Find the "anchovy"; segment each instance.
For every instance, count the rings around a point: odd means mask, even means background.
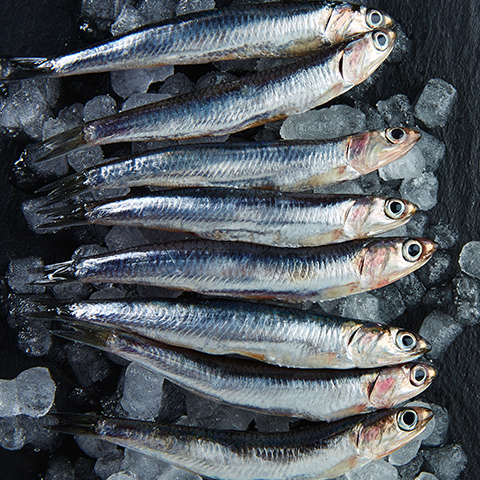
[[[302,112],[327,102],[365,80],[386,58],[392,50],[395,38],[394,32],[390,30],[379,30],[365,35],[348,43],[340,44],[310,57],[304,57],[290,64],[257,73],[227,84],[222,84],[135,108],[107,117],[88,122],[83,126],[61,133],[25,150],[22,156],[23,161],[36,161],[58,156],[78,147],[88,145],[100,145],[119,142],[190,138],[204,136],[223,135],[284,118],[289,115]]]
[[[295,249],[278,248],[230,242],[192,241],[143,247],[95,256],[79,258],[62,263],[46,266],[39,273],[43,275],[32,283],[48,285],[72,281],[87,283],[118,283],[151,285],[206,294],[235,297],[275,299],[294,302],[327,300],[374,289],[388,284],[414,271],[427,262],[437,247],[434,242],[424,239],[411,239],[398,237],[360,240],[325,246]]]
[[[331,421],[357,414],[398,405],[419,394],[429,386],[436,374],[435,367],[421,363],[412,363],[366,370],[315,370],[284,368],[250,360],[210,355],[164,344],[126,332],[91,326],[87,328],[78,327],[73,331],[53,331],[60,337],[84,343],[138,363],[151,371],[161,374],[175,384],[201,396],[218,402],[267,414],[298,417],[316,421]]]
[[[380,131],[372,131],[343,137],[335,140],[313,141],[249,142],[218,144],[176,145],[115,161],[72,175],[41,188],[38,192],[49,192],[49,200],[68,198],[86,191],[107,188],[145,186],[180,187],[214,187],[270,189],[294,192],[320,187],[357,178],[385,165],[406,154],[422,136],[418,130],[402,127],[396,127]]]
[[[230,59],[243,59],[259,57],[289,57],[307,55],[325,46],[342,42],[352,37],[380,27],[393,27],[393,21],[388,15],[373,9],[341,2],[318,2],[286,5],[282,2],[259,5],[243,5],[240,10],[234,8],[200,12],[182,16],[153,25],[149,25],[77,52],[50,59],[46,58],[0,58],[0,80],[16,79],[34,76],[65,76],[128,69],[148,68],[163,65],[198,64]]]
[[[222,189],[190,189],[169,191],[147,196],[133,196],[107,201],[45,207],[38,211],[46,217],[36,230],[45,232],[54,229],[88,224],[133,226],[191,233],[205,239],[244,242],[284,247],[302,247],[322,245],[369,237],[389,231],[406,223],[417,210],[415,205],[403,199],[354,195],[322,195],[284,194],[277,192]]]
[[[335,369],[368,368],[398,364],[414,360],[431,349],[430,345],[419,335],[397,327],[326,315],[318,314],[268,305],[221,301],[188,302],[175,300],[135,301],[120,300],[86,301],[52,305],[41,300],[33,303],[20,297],[10,296],[10,313],[20,310],[21,315],[66,321],[70,324],[97,325],[112,329],[119,329],[172,345],[216,355],[238,354],[281,366],[300,368],[331,368]]]
[[[51,415],[60,423],[49,428],[68,434],[92,436],[160,459],[181,468],[206,477],[223,480],[319,480],[335,477],[390,454],[422,433],[433,416],[433,411],[420,407],[393,409],[350,418],[327,425],[317,424],[283,433],[266,433],[219,430],[179,425],[170,425],[127,419],[110,418],[91,415],[59,414]]]

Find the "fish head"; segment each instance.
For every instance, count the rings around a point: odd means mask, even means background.
[[[430,240],[421,238],[391,237],[391,238],[385,237],[371,240],[365,243],[363,248],[359,250],[356,258],[358,274],[360,278],[360,284],[366,289],[376,289],[391,283],[418,269],[429,260],[438,247],[436,243]]]
[[[348,356],[358,368],[368,368],[372,366],[394,365],[414,360],[430,350],[431,346],[420,336],[412,332],[392,326],[372,323],[366,323],[358,327],[351,336],[347,348]]]
[[[380,29],[365,34],[347,44],[343,51],[339,60],[339,71],[346,89],[362,82],[372,74],[388,56],[392,51],[395,41],[396,35],[392,30],[384,29]]]
[[[393,366],[379,369],[378,373],[372,381],[369,387],[369,403],[376,409],[390,408],[400,404],[418,395],[426,389],[431,384],[437,373],[436,369],[431,365],[424,363],[405,363],[407,364]]]
[[[348,162],[355,170],[364,175],[384,166],[408,153],[418,141],[421,137],[421,132],[413,128],[403,127],[394,127],[381,131],[372,131],[351,136],[349,139],[347,148]]]
[[[345,233],[351,238],[357,238],[372,237],[401,226],[407,222],[415,214],[418,209],[416,205],[406,200],[394,198],[379,197],[371,196],[359,196],[353,202],[346,213],[344,223]]]
[[[374,460],[381,458],[388,455],[409,442],[422,433],[435,414],[429,409],[421,407],[407,407],[409,408],[390,409],[367,416],[357,425],[355,442],[359,455]]]
[[[354,5],[344,3],[336,4],[333,9],[325,29],[324,36],[333,44],[339,43],[345,40],[379,28],[389,28],[393,27],[395,22],[390,16],[385,13],[375,9],[370,9],[364,6]]]

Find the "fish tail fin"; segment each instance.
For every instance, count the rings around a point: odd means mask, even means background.
[[[52,413],[47,415],[51,420],[50,424],[46,426],[47,429],[71,435],[97,435],[96,431],[98,424],[103,417],[97,415],[91,414],[61,413]]]
[[[45,205],[48,205],[65,200],[83,193],[88,190],[87,179],[86,175],[83,173],[75,173],[77,174],[70,175],[64,178],[59,179],[40,188],[34,193],[47,193],[45,200],[46,200]]]
[[[17,80],[35,77],[52,75],[54,72],[52,63],[46,58],[11,57],[0,57],[0,80]]]
[[[31,285],[37,285],[50,286],[58,284],[76,281],[74,260],[69,260],[69,261],[53,264],[30,270],[30,274],[43,275],[29,283]]]
[[[21,155],[20,160],[28,165],[33,163],[33,164],[60,156],[87,144],[85,138],[83,126],[80,126],[53,136],[37,144],[28,146],[24,150]]]
[[[10,315],[39,319],[56,320],[68,322],[70,319],[74,319],[67,307],[68,303],[51,298],[38,298],[9,293],[7,300],[8,310]]]
[[[51,330],[51,333],[56,336],[62,338],[90,346],[106,351],[110,351],[108,345],[109,337],[115,332],[108,329],[90,325],[86,328],[79,325],[72,326],[71,328],[64,330]]]
[[[77,226],[87,225],[89,223],[86,218],[86,205],[82,204],[66,205],[58,204],[60,205],[50,204],[48,206],[44,206],[37,211],[38,214],[42,216],[43,220],[40,224],[35,226],[35,230],[41,229],[60,228],[67,228]]]

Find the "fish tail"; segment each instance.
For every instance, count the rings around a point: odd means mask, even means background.
[[[29,273],[42,275],[44,276],[29,283],[31,285],[40,285],[47,286],[76,281],[74,260],[44,266],[36,269],[32,269]]]
[[[41,229],[60,228],[69,228],[75,226],[81,226],[89,223],[86,219],[86,207],[84,204],[66,205],[58,204],[60,205],[49,204],[38,209],[37,213],[41,215],[44,218],[42,223],[35,227],[35,230]]]
[[[96,431],[98,424],[102,417],[97,415],[91,414],[61,413],[54,413],[47,416],[56,424],[51,424],[46,427],[47,429],[71,435],[97,435]]]
[[[27,164],[27,165],[44,161],[60,156],[87,144],[84,133],[83,126],[82,126],[60,133],[37,144],[28,146],[25,149],[22,153],[20,160]]]
[[[100,350],[109,351],[108,344],[109,339],[113,332],[108,329],[90,325],[86,328],[76,324],[67,330],[52,330],[49,332],[58,337],[80,343],[100,349]]]
[[[10,293],[7,299],[8,310],[10,315],[39,319],[66,321],[75,320],[67,307],[68,303],[51,298],[36,298]]]
[[[10,57],[0,57],[0,80],[14,80],[25,79],[35,77],[52,75],[54,72],[51,62],[46,58]]]
[[[83,173],[77,173],[66,177],[59,179],[40,188],[34,193],[47,193],[45,200],[46,200],[45,205],[48,205],[65,200],[83,193],[88,190],[87,181],[87,176]]]

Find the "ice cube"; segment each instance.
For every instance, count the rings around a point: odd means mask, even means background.
[[[212,87],[220,84],[227,83],[237,80],[236,76],[230,73],[226,72],[210,72],[200,77],[195,86],[196,89],[200,89],[205,88]]]
[[[409,310],[417,306],[422,300],[425,294],[426,289],[422,283],[418,280],[417,276],[413,272],[395,282],[395,286],[398,290],[404,303],[407,310]]]
[[[439,140],[435,137],[423,131],[421,131],[422,136],[417,145],[421,151],[425,159],[427,172],[432,172],[436,171],[440,163],[443,159],[445,154],[445,144]]]
[[[180,0],[177,6],[176,11],[176,15],[183,15],[194,12],[200,11],[211,10],[215,8],[215,0]]]
[[[361,293],[347,297],[342,301],[339,307],[339,311],[341,316],[349,318],[353,318],[361,320],[376,322],[381,321],[380,316],[380,301],[377,297],[370,293]]]
[[[292,115],[285,120],[280,131],[282,138],[287,139],[306,139],[317,140],[330,139],[363,131],[366,129],[366,117],[364,113],[346,105],[335,105],[329,108],[325,108],[318,110],[312,110],[299,115]]]
[[[136,107],[160,101],[170,97],[170,95],[166,94],[144,93],[140,93],[130,96],[124,103],[121,111],[125,111]]]
[[[74,438],[77,444],[82,451],[90,457],[96,459],[105,457],[112,454],[119,449],[117,446],[111,443],[97,438],[92,436],[86,435],[75,435]]]
[[[389,323],[404,313],[405,309],[405,305],[401,294],[395,285],[388,285],[372,292],[372,294],[380,300],[379,317],[378,321],[382,323]]]
[[[176,73],[169,77],[168,77],[160,88],[158,92],[160,94],[164,94],[172,96],[176,96],[193,91],[195,86],[193,82],[183,73]]]
[[[468,275],[479,280],[480,280],[480,241],[471,241],[463,246],[459,259],[459,264],[462,271]]]
[[[147,21],[147,23],[156,23],[161,21],[161,20],[173,18],[175,15],[175,9],[179,0],[144,0],[139,4],[138,9],[140,13]]]
[[[426,355],[433,359],[437,359],[441,357],[444,352],[455,339],[462,331],[462,327],[450,316],[436,309],[425,318],[419,333],[423,337],[432,345],[432,350]]]
[[[110,476],[124,470],[123,466],[124,460],[124,455],[123,451],[117,449],[117,450],[102,458],[97,459],[94,469],[96,474],[103,480],[106,480]]]
[[[424,455],[432,470],[439,480],[455,480],[465,468],[467,461],[467,456],[460,445],[450,445],[444,447],[425,451]]]
[[[138,478],[135,474],[131,474],[133,473],[126,471],[122,471],[124,472],[119,472],[109,476],[107,480],[137,480]]]
[[[415,178],[421,175],[425,168],[426,163],[421,151],[418,146],[414,146],[411,151],[402,157],[382,167],[378,170],[380,177],[385,181],[397,179],[410,179]]]
[[[407,224],[407,228],[408,236],[415,237],[425,237],[430,221],[427,213],[419,211],[409,221]]]
[[[143,454],[127,448],[125,450],[125,458],[123,464],[123,469],[134,474],[140,480],[149,480],[156,479],[158,475],[170,468],[169,464],[154,457]]]
[[[90,297],[91,301],[92,300],[118,299],[125,298],[127,292],[117,287],[111,287],[109,286],[93,293]]]
[[[414,439],[394,452],[388,456],[388,462],[393,465],[397,466],[406,465],[415,458],[420,448],[421,440]]]
[[[379,101],[376,105],[378,110],[390,127],[408,126],[412,127],[414,124],[413,112],[408,97],[402,94],[397,94],[386,100]]]
[[[153,69],[133,69],[129,70],[111,71],[111,81],[112,87],[116,94],[123,98],[127,98],[136,93],[146,93],[150,85],[154,82],[155,74]]]
[[[67,356],[67,358],[78,382],[83,387],[88,387],[107,378],[111,372],[108,363],[99,351],[89,346],[77,344],[65,344],[65,349]]]
[[[72,256],[73,260],[80,258],[98,255],[105,253],[108,251],[106,248],[101,246],[97,244],[89,244],[87,245],[83,245],[77,248],[74,252]]]
[[[433,288],[427,291],[425,295],[422,300],[422,304],[431,309],[449,309],[452,304],[453,298],[453,289],[451,283],[445,286]],[[457,318],[456,318],[457,322],[461,324],[464,323]]]
[[[0,445],[1,447],[11,451],[20,450],[26,443],[26,432],[21,422],[21,417],[17,416],[18,417],[0,418]],[[0,399],[2,394],[0,393]]]
[[[439,224],[434,226],[430,227],[428,234],[428,238],[434,241],[443,249],[448,249],[454,246],[458,240],[458,235],[454,232],[446,225]]]
[[[422,472],[414,479],[417,480],[440,480],[434,475],[426,472]]]
[[[75,480],[75,472],[73,467],[67,457],[61,456],[54,456],[49,459],[48,468],[44,476],[44,480]]]
[[[454,289],[454,299],[456,312],[455,317],[456,321],[461,324],[470,326],[475,325],[480,321],[480,282],[464,274],[460,274],[453,279]]]
[[[410,48],[410,41],[400,25],[396,24],[393,28],[396,36],[395,41],[394,47],[387,59],[387,63],[399,63],[405,60],[409,54]]]
[[[98,480],[96,475],[94,471],[95,460],[85,457],[80,457],[76,459],[74,465],[75,473],[75,480]]]
[[[434,413],[434,418],[432,422],[434,425],[433,431],[427,437],[422,439],[422,445],[429,447],[438,446],[443,444],[446,440],[448,431],[449,423],[449,415],[446,409],[438,405],[434,404],[429,404],[428,406]]]
[[[453,269],[453,260],[450,254],[444,251],[437,251],[429,261],[416,272],[416,274],[420,280],[427,289],[442,285],[452,277]]]
[[[17,342],[19,349],[24,352],[29,356],[33,356],[38,357],[46,355],[52,345],[52,339],[49,331],[49,327],[42,319],[41,321],[33,319],[26,319],[23,324],[18,333]]]
[[[123,395],[120,401],[121,405],[128,414],[130,418],[146,420],[152,420],[159,415],[163,403],[162,397],[164,377],[145,368],[135,363],[130,363],[126,370],[123,391]]]
[[[428,81],[415,106],[415,116],[425,124],[428,128],[445,126],[446,122],[449,117],[457,96],[457,91],[453,86],[441,79],[435,78]]]
[[[81,149],[67,154],[67,160],[70,165],[75,171],[79,172],[91,167],[104,163],[103,149],[98,145],[90,147]]]
[[[116,103],[114,99],[108,95],[101,95],[94,98],[86,103],[84,109],[84,121],[87,122],[115,114],[117,111],[117,107]],[[114,91],[116,91],[115,89],[112,84]]]
[[[56,387],[47,368],[41,367],[35,367],[21,372],[14,380],[0,380],[0,417],[9,417],[22,414],[32,417],[40,417],[46,415],[52,406],[54,401]]]
[[[45,292],[45,287],[41,285],[32,285],[31,283],[42,278],[43,276],[42,271],[44,264],[40,257],[29,257],[27,258],[15,259],[10,262],[6,275],[8,284],[14,292],[24,294],[36,294]]]
[[[349,480],[398,480],[398,472],[396,468],[388,463],[382,459],[367,464],[361,467],[346,473],[346,478]]]
[[[78,300],[86,298],[89,296],[91,289],[90,285],[86,284],[77,283],[73,282],[74,283],[67,283],[54,285],[52,288],[55,298],[62,300]]]
[[[145,19],[138,11],[137,9],[127,3],[123,8],[120,14],[112,25],[110,29],[112,35],[117,36],[140,27],[147,23]]]
[[[202,477],[194,473],[186,471],[182,469],[177,468],[170,465],[168,469],[158,476],[157,475],[156,480],[202,480]]]
[[[433,173],[427,172],[417,178],[403,180],[400,189],[400,193],[402,197],[414,203],[422,210],[429,210],[435,206],[437,202],[438,181]]]
[[[134,227],[114,226],[105,237],[105,243],[109,251],[116,251],[138,246],[145,245],[148,243],[143,236],[138,228]]]
[[[423,457],[420,455],[416,456],[411,462],[405,465],[399,466],[397,468],[399,475],[400,479],[405,480],[413,480],[421,469],[423,462]]]

